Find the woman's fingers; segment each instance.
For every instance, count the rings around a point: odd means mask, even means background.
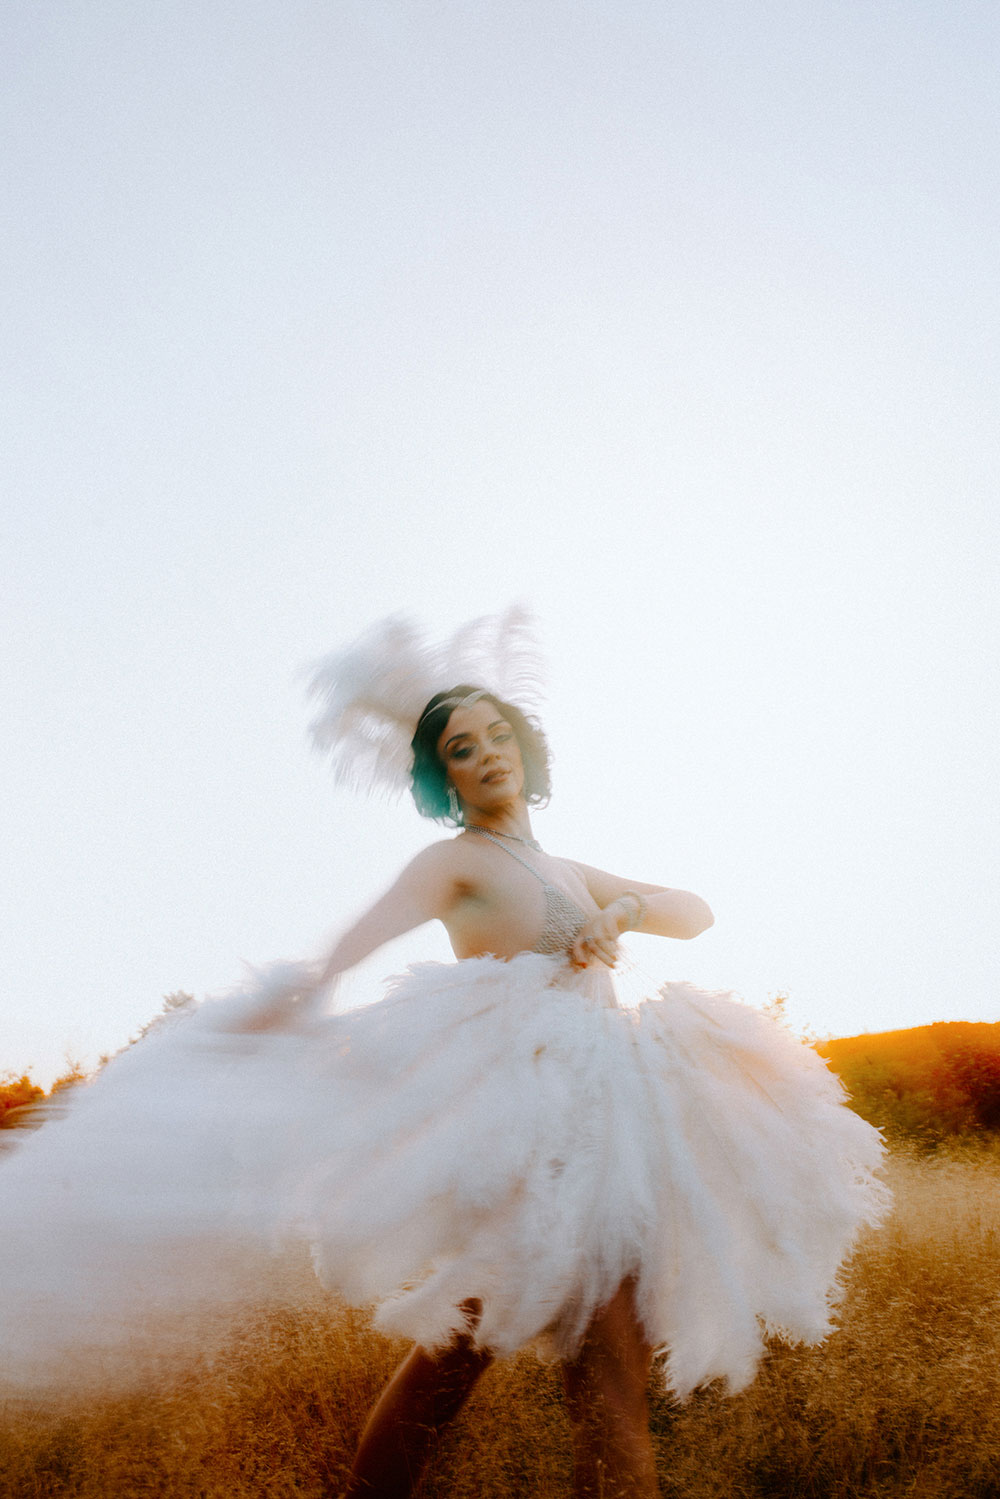
[[[570,951],[576,966],[585,967],[595,958],[603,962],[610,967],[615,966],[617,954],[617,939],[595,933],[586,935],[582,932]]]
[[[586,967],[590,957],[590,950],[587,939],[581,933],[576,939],[569,951],[571,961],[575,967],[582,968]]]

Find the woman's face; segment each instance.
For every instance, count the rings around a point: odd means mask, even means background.
[[[438,742],[438,753],[448,777],[463,805],[487,811],[509,802],[522,793],[524,784],[524,768],[519,744],[512,728],[495,704],[488,699],[482,698],[467,707],[460,706],[453,711]]]

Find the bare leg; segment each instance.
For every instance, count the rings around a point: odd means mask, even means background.
[[[418,1345],[411,1350],[384,1389],[367,1422],[354,1461],[344,1499],[407,1499],[415,1492],[441,1434],[460,1409],[493,1355],[475,1348],[468,1337],[460,1337],[453,1346],[438,1354],[431,1354]],[[479,1308],[470,1307],[470,1315],[475,1316]]]
[[[656,1499],[659,1494],[649,1424],[647,1389],[651,1355],[635,1310],[633,1281],[627,1280],[591,1323],[578,1356],[563,1365],[563,1378],[574,1441],[574,1499]]]

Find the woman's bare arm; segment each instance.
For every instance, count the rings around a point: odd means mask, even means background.
[[[571,861],[600,910],[583,927],[571,952],[574,962],[581,967],[595,957],[613,967],[618,936],[630,930],[679,939],[691,939],[710,927],[715,919],[707,903],[694,893],[625,879],[595,868]],[[642,895],[644,906],[640,919],[637,895]]]
[[[691,939],[710,927],[715,919],[707,903],[694,893],[625,879],[574,861],[574,866],[582,876],[593,899],[603,910],[620,901],[629,890],[641,894],[647,904],[642,920],[635,926],[630,918],[636,914],[636,903],[627,900],[623,903],[631,909],[631,916],[626,916],[621,931],[631,929],[662,936],[681,939]]]
[[[394,883],[337,941],[325,960],[317,984],[322,986],[361,961],[389,941],[434,919],[444,919],[460,895],[450,843],[430,844],[407,865]]]
[[[306,1014],[323,989],[338,976],[393,939],[433,919],[444,917],[461,893],[461,885],[454,872],[454,862],[447,852],[449,844],[437,843],[422,851],[402,872],[391,888],[344,932],[326,956],[313,966],[301,965],[293,980],[271,993],[266,993],[242,1017],[239,1028],[251,1031],[264,1031],[296,1024],[292,1016]]]

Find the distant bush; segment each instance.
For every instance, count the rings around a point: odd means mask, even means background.
[[[842,1079],[856,1112],[894,1138],[933,1147],[953,1138],[1000,1133],[1000,1025],[986,1023],[942,1022],[928,1026],[820,1042],[816,1047]]]
[[[982,1027],[958,1024],[946,1027],[932,1027],[932,1032],[944,1028],[947,1032],[942,1049],[942,1080],[945,1086],[964,1095],[974,1118],[974,1126],[979,1129],[994,1131],[1000,1129],[1000,1041],[994,1035],[984,1039],[979,1033]],[[1000,1028],[990,1027],[991,1032]]]
[[[0,1128],[4,1127],[12,1111],[40,1101],[44,1096],[44,1090],[32,1081],[27,1074],[17,1077],[10,1072],[0,1077]]]

